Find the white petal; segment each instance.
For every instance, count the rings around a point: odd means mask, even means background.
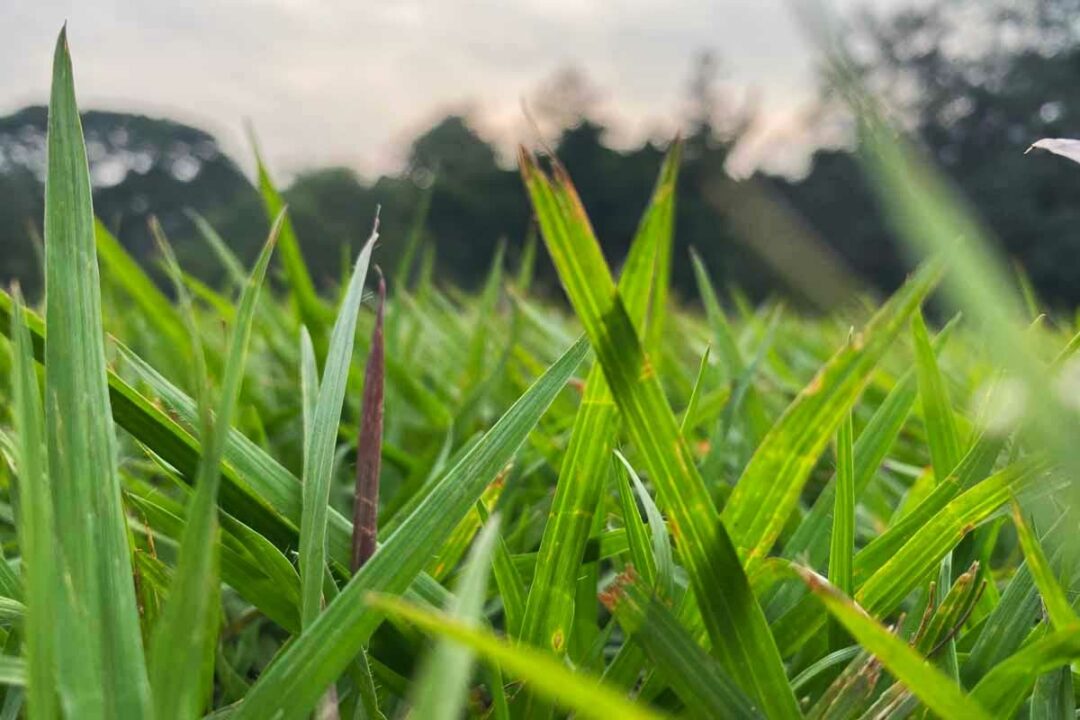
[[[1072,139],[1048,138],[1037,141],[1028,149],[1027,153],[1032,149],[1037,148],[1044,149],[1067,158],[1075,162],[1080,163],[1080,140]]]

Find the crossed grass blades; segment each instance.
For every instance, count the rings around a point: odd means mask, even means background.
[[[848,87],[865,139],[867,175],[915,249],[934,250],[890,299],[855,303],[826,317],[803,318],[770,302],[755,310],[734,288],[713,288],[708,268],[693,258],[706,314],[682,308],[667,293],[673,244],[679,142],[669,152],[621,273],[613,277],[566,170],[521,154],[524,187],[574,315],[530,292],[536,245],[530,244],[511,276],[500,251],[478,296],[438,285],[433,250],[414,233],[370,313],[362,300],[378,232],[371,233],[333,303],[317,296],[288,214],[263,161],[257,165],[271,233],[249,273],[205,219],[192,219],[227,271],[227,287],[210,289],[185,273],[156,226],[174,301],[156,287],[94,214],[70,60],[63,32],[56,47],[49,125],[44,307],[30,308],[16,288],[0,297],[3,350],[3,560],[0,564],[0,717],[196,718],[558,717],[1073,718],[1076,698],[1071,663],[1080,658],[1080,621],[1076,613],[1076,391],[1070,323],[1046,319],[994,256],[941,179],[880,120],[871,100]],[[921,308],[937,287],[962,314],[935,333]],[[276,247],[283,272],[279,291],[264,287]]]

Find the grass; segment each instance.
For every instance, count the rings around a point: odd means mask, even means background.
[[[855,298],[828,316],[805,317],[772,301],[751,308],[733,288],[716,288],[699,258],[672,256],[680,146],[672,145],[619,276],[613,274],[565,169],[522,153],[519,164],[540,232],[519,265],[509,268],[500,249],[483,290],[474,296],[440,284],[419,233],[380,241],[407,243],[406,259],[367,307],[368,268],[380,255],[374,232],[337,290],[321,298],[303,264],[302,243],[261,159],[258,180],[273,231],[250,272],[203,219],[192,217],[230,279],[226,288],[207,288],[184,273],[160,238],[176,301],[156,286],[94,216],[68,47],[62,33],[56,49],[49,127],[44,305],[28,308],[16,288],[0,295],[0,489],[0,717],[365,718],[735,717],[896,718],[911,716],[1073,718],[1076,704],[1072,663],[1080,659],[1074,518],[1079,511],[1074,319],[1032,317],[1032,298],[938,174],[882,121],[871,100],[848,86],[864,138],[866,175],[922,263],[891,298]],[[531,292],[534,257],[548,252],[570,308]],[[670,268],[693,262],[705,312],[668,295]],[[926,301],[938,291],[954,320],[936,329]]]

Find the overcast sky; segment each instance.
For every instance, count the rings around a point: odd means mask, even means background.
[[[721,59],[728,86],[736,94],[754,90],[763,120],[741,162],[797,170],[801,137],[798,116],[814,95],[813,56],[783,0],[237,0],[0,0],[0,115],[46,99],[53,42],[62,23],[67,19],[79,101],[83,108],[127,110],[174,118],[210,130],[246,166],[243,120],[253,121],[267,157],[281,176],[328,163],[349,165],[367,176],[399,167],[409,140],[448,110],[468,110],[486,134],[507,144],[528,137],[520,106],[562,67],[579,66],[601,92],[598,113],[621,120],[616,139],[626,144],[670,129],[685,106],[686,90],[695,54],[710,50]],[[894,4],[899,0],[871,0],[873,5]],[[855,4],[852,0],[835,0],[841,8]]]

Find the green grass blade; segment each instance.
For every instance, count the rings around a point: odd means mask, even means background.
[[[655,237],[655,254],[651,263],[652,268],[647,321],[642,337],[648,346],[657,347],[662,343],[671,277],[674,246],[673,241],[676,194],[676,185],[682,154],[682,142],[677,138],[669,148],[655,186],[653,195],[635,234],[635,239]],[[628,266],[632,268],[633,258],[628,258]],[[627,289],[626,296],[633,295],[632,289]],[[643,240],[640,245],[647,245]]]
[[[616,467],[615,476],[619,494],[623,525],[626,536],[630,561],[637,575],[650,587],[656,587],[656,557],[651,545],[647,527],[641,516],[629,476],[625,469],[621,472]]]
[[[314,417],[319,385],[317,362],[312,340],[306,326],[301,326],[300,337],[300,372],[302,423],[305,445],[310,434]]]
[[[946,718],[989,719],[990,715],[979,704],[967,696],[951,681],[902,640],[867,615],[853,602],[821,577],[809,570],[797,569],[810,589],[826,608],[865,649],[874,655],[890,672],[935,713]]]
[[[916,312],[912,319],[912,326],[919,391],[935,477],[940,482],[949,475],[962,459],[960,441],[953,411],[944,380],[938,365],[921,312]]]
[[[633,575],[620,577],[601,597],[604,604],[615,616],[619,623],[648,654],[658,671],[697,717],[754,718],[761,716],[745,693],[733,682],[716,661],[695,641],[661,600],[647,592]]]
[[[525,585],[520,573],[514,563],[513,557],[507,545],[505,538],[500,534],[497,541],[492,562],[492,569],[503,607],[504,622],[508,635],[519,636],[521,620],[524,614],[526,598]],[[485,524],[490,520],[483,501],[477,503],[476,507],[481,519]]]
[[[1019,504],[1014,501],[1012,507],[1012,518],[1027,565],[1041,597],[1052,626],[1059,630],[1071,626],[1080,626],[1080,618],[1073,609],[1063,588],[1058,581],[1037,537],[1025,519]]]
[[[972,687],[993,667],[1005,659],[1020,646],[1031,631],[1031,620],[1039,612],[1040,598],[1027,565],[1022,563],[1002,593],[999,602],[983,625],[978,638],[960,669],[961,678],[966,687]]]
[[[61,702],[66,715],[77,717],[141,717],[149,714],[149,694],[117,470],[116,443],[108,393],[90,181],[65,31],[61,32],[56,47],[48,124],[48,164],[45,207],[47,323],[49,339],[45,346],[45,408],[49,450],[48,471],[52,487],[57,532],[57,572],[67,580],[57,614],[58,650],[58,674]]]
[[[843,593],[849,595],[852,591],[852,560],[854,552],[855,510],[855,495],[853,449],[853,431],[851,414],[849,413],[841,424],[837,437],[837,461],[836,476],[837,480],[829,561],[829,581]]]
[[[308,627],[322,609],[322,587],[326,564],[326,543],[329,496],[334,454],[347,380],[352,358],[356,325],[371,253],[378,235],[376,226],[357,258],[352,277],[333,328],[318,394],[305,444],[303,479],[303,514],[301,519],[299,552],[302,589],[301,617],[303,626]]]
[[[20,658],[9,656],[0,656],[0,685],[19,687],[26,685],[28,674],[28,669],[26,663]]]
[[[707,345],[700,362],[697,375],[680,424],[680,433],[685,436],[691,428],[688,426],[696,416],[701,397],[701,393],[707,372],[711,349],[711,345]]]
[[[583,339],[574,345],[535,383],[452,469],[433,485],[427,495],[317,619],[277,659],[252,687],[236,715],[237,720],[258,719],[274,716],[286,719],[304,717],[315,705],[326,687],[335,680],[359,651],[380,622],[380,616],[361,601],[369,591],[399,593],[409,586],[431,556],[432,549],[439,547],[509,461],[567,382],[587,351],[587,343]]]
[[[260,535],[228,516],[222,516],[222,531],[220,545],[222,580],[261,611],[270,619],[289,632],[299,632],[299,578],[292,564]],[[157,534],[179,539],[183,533],[187,508],[155,488],[133,483],[127,487],[126,500],[137,510],[139,515]]]
[[[834,433],[867,384],[878,361],[891,347],[895,338],[935,285],[941,273],[940,263],[929,263],[917,271],[909,280],[873,317],[861,333],[857,334],[836,353],[792,403],[761,442],[736,485],[724,509],[723,518],[740,553],[750,567],[766,556],[795,507],[810,472]]]
[[[589,337],[621,415],[666,510],[684,567],[687,571],[718,659],[740,686],[771,716],[790,717],[800,714],[774,642],[734,548],[678,428],[678,424],[623,303],[572,184],[560,167],[554,186],[527,155],[522,152],[521,169],[547,245],[563,285]]]
[[[185,210],[185,213],[194,224],[199,235],[207,244],[218,260],[225,269],[230,281],[238,287],[243,287],[247,277],[243,266],[232,250],[225,241],[205,218],[193,210]]]
[[[24,626],[28,682],[27,697],[30,716],[37,718],[55,718],[57,713],[54,624],[59,603],[57,579],[54,575],[54,533],[50,484],[46,469],[44,419],[37,376],[35,370],[29,333],[23,321],[22,299],[16,289],[11,332],[13,341],[12,386],[12,411],[16,431],[18,510],[17,528],[28,611]]]
[[[1041,479],[1040,463],[1031,461],[1021,461],[993,475],[953,500],[918,528],[907,542],[901,547],[860,587],[855,598],[871,614],[887,613],[895,608],[968,532],[991,517],[1014,496]]]
[[[186,513],[186,522],[180,540],[179,560],[167,599],[156,627],[150,649],[150,677],[156,718],[191,718],[200,716],[205,700],[201,675],[194,671],[216,644],[217,608],[220,557],[217,547],[220,535],[216,503],[220,481],[220,464],[239,396],[258,298],[281,224],[280,216],[272,228],[270,236],[253,269],[241,295],[227,355],[219,396],[213,417],[203,428],[204,448],[194,494]]]
[[[915,534],[941,512],[962,493],[986,478],[991,471],[1004,443],[1002,438],[989,435],[984,435],[978,439],[952,474],[945,478],[914,508],[892,523],[885,532],[879,535],[860,551],[856,558],[854,571],[856,584],[862,584],[873,573],[894,557]]]
[[[901,432],[917,397],[915,369],[910,369],[901,376],[877,409],[856,440],[853,449],[854,483],[857,498],[861,497]],[[795,533],[784,545],[784,556],[790,558],[805,556],[813,567],[823,567],[828,546],[825,528],[831,526],[836,487],[834,478],[826,487]],[[953,319],[934,339],[934,349],[939,352],[957,324],[958,317]]]
[[[645,512],[651,537],[651,547],[656,573],[656,588],[663,597],[670,601],[675,601],[675,566],[667,526],[662,515],[642,481],[621,452],[615,451],[616,456],[625,469]]]
[[[1076,712],[1076,702],[1072,672],[1068,665],[1041,675],[1036,682],[1032,695],[1030,714],[1031,720],[1075,720]]]
[[[526,682],[530,689],[573,710],[577,716],[606,720],[612,718],[635,720],[656,719],[664,716],[647,708],[628,701],[619,693],[580,673],[573,672],[549,654],[521,645],[514,645],[490,633],[441,613],[429,611],[387,595],[368,595],[368,602],[376,610],[408,620],[426,632],[443,637],[470,648],[490,661],[497,662],[503,670]]]
[[[460,716],[467,698],[468,682],[473,668],[474,654],[469,648],[444,639],[437,643],[416,681],[411,711],[415,717],[433,720],[454,720]],[[498,539],[498,516],[494,515],[485,525],[475,540],[462,574],[455,587],[455,600],[447,611],[447,615],[467,625],[477,625],[481,619],[492,556]]]
[[[1030,692],[1038,677],[1080,658],[1080,626],[1074,625],[1054,630],[1033,641],[988,672],[971,692],[971,697],[987,708],[991,708],[998,717],[1011,717]]]
[[[569,445],[563,458],[549,520],[544,529],[536,569],[527,599],[520,635],[525,641],[560,652],[565,651],[574,617],[576,586],[591,519],[595,514],[618,428],[618,414],[602,369],[595,365],[586,378],[585,393],[575,418]],[[664,246],[671,243],[671,223],[656,222],[655,217],[669,212],[657,207],[673,202],[677,170],[677,151],[666,158],[646,216],[655,218],[643,222],[633,242],[618,287],[630,299],[627,309],[631,320],[639,330],[645,328],[657,259]]]

